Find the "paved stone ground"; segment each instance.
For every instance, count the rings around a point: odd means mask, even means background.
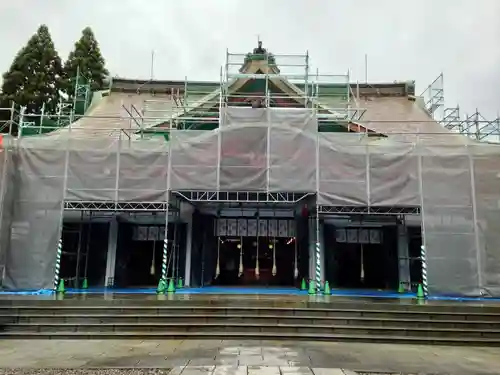
[[[381,344],[303,342],[201,340],[172,340],[154,341],[124,340],[3,340],[0,345],[0,374],[117,374],[153,374],[190,375],[194,374],[219,375],[254,375],[301,375],[305,374],[324,375],[349,374],[349,371],[342,372],[339,368],[365,372],[417,374],[454,374],[461,375],[484,374],[500,374],[500,348],[474,348]],[[70,368],[82,370],[68,372],[52,370],[41,371],[29,370],[40,369]],[[116,370],[90,370],[99,368],[113,368]],[[13,371],[14,367],[22,370]]]

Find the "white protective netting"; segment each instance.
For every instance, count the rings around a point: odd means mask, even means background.
[[[500,146],[460,142],[461,137],[451,135],[407,138],[374,137],[353,133],[319,133],[317,120],[309,109],[272,109],[228,108],[223,111],[220,128],[214,131],[172,130],[169,143],[159,136],[148,140],[116,139],[56,140],[49,138],[23,138],[11,148],[7,163],[2,163],[2,184],[11,189],[3,189],[2,205],[4,209],[0,242],[7,260],[5,285],[12,288],[29,288],[46,287],[51,284],[64,199],[82,201],[165,202],[171,190],[212,191],[272,191],[317,193],[317,204],[331,206],[420,206],[422,210],[424,241],[427,250],[429,290],[433,294],[500,295],[500,233],[497,229],[500,218]]]

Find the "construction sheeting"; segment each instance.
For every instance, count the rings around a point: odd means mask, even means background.
[[[500,221],[500,146],[462,142],[454,135],[415,136],[412,140],[390,137],[374,137],[353,133],[319,133],[317,120],[309,109],[226,108],[221,115],[221,127],[214,131],[172,130],[169,143],[159,136],[145,141],[121,138],[55,140],[50,137],[23,138],[10,149],[6,165],[2,164],[3,185],[2,202],[3,211],[0,246],[7,247],[5,285],[13,289],[52,287],[63,200],[85,201],[165,202],[169,191],[272,191],[317,193],[317,204],[329,206],[421,206],[425,247],[427,252],[429,291],[436,294],[487,295],[500,296],[500,234],[496,227]]]
[[[479,256],[479,250],[476,246],[477,234],[473,206],[473,199],[471,186],[470,159],[464,147],[430,146],[421,145],[420,149],[421,155],[422,203],[423,215],[424,244],[427,250],[429,283],[429,293],[466,294],[478,295],[480,291],[479,277],[480,271],[478,260]]]
[[[0,149],[0,275],[3,279],[5,268],[7,252],[10,242],[10,233],[12,221],[12,207],[14,188],[13,184],[8,182],[13,180],[14,176],[12,165],[12,153],[8,148]]]
[[[497,145],[477,145],[470,147],[472,155],[471,169],[474,184],[472,185],[474,196],[473,204],[475,209],[476,223],[477,247],[478,255],[477,260],[480,264],[479,283],[488,295],[500,296],[500,234],[498,229],[500,221],[500,153]]]
[[[55,150],[18,148],[12,154],[11,171],[15,171],[12,180],[5,182],[15,187],[11,217],[10,240],[10,247],[7,253],[4,286],[11,289],[33,289],[52,288],[54,284],[54,276],[56,260],[56,253],[58,244],[63,211],[63,198],[67,152],[56,148]]]

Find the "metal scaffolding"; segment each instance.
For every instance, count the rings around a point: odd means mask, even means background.
[[[485,118],[477,108],[473,114],[463,113],[458,105],[455,107],[446,107],[444,95],[444,81],[443,72],[419,95],[423,98],[425,107],[431,116],[445,128],[452,131],[466,136],[477,141],[500,143],[500,114],[493,120]]]
[[[220,68],[219,86],[206,82],[192,82],[186,76],[182,87],[171,88],[168,95],[151,99],[145,99],[141,109],[133,105],[123,106],[125,111],[140,132],[146,131],[156,133],[167,132],[171,129],[197,129],[212,130],[220,125],[220,110],[228,106],[303,107],[316,109],[320,125],[327,125],[332,122],[347,124],[360,119],[365,111],[356,102],[350,84],[350,74],[326,75],[311,71],[308,53],[301,55],[274,55],[270,53],[249,54],[227,53],[225,65]],[[245,91],[245,87],[251,87],[252,91]]]
[[[29,115],[34,124],[25,123],[23,109],[9,108],[9,120],[3,125],[5,129],[21,128],[15,137],[5,137],[2,150],[1,233],[12,226],[12,250],[8,254],[19,268],[9,281],[11,285],[20,285],[31,277],[25,267],[36,267],[27,257],[35,247],[41,256],[50,257],[61,242],[63,211],[165,212],[163,277],[167,277],[170,259],[174,256],[168,234],[169,217],[179,213],[182,200],[190,204],[255,205],[293,206],[313,202],[311,225],[315,234],[315,278],[318,284],[322,279],[319,221],[321,217],[340,214],[421,215],[424,228],[425,245],[430,264],[431,289],[438,290],[448,287],[440,275],[446,271],[444,250],[451,238],[456,238],[453,248],[457,269],[452,285],[460,293],[477,294],[486,290],[491,294],[500,294],[500,287],[493,277],[500,267],[500,259],[489,253],[500,241],[488,226],[494,225],[500,211],[491,207],[492,197],[500,198],[489,190],[497,181],[499,150],[493,145],[469,141],[463,134],[484,140],[494,134],[495,121],[482,127],[478,113],[473,129],[468,115],[465,122],[460,120],[459,111],[444,111],[443,80],[442,74],[424,93],[424,103],[432,120],[404,96],[392,103],[389,93],[384,99],[376,87],[372,107],[381,101],[386,108],[393,104],[421,112],[423,116],[407,121],[417,128],[377,131],[369,130],[379,123],[405,125],[404,120],[381,117],[364,120],[358,87],[354,93],[347,74],[338,76],[310,74],[309,55],[275,55],[267,53],[227,54],[218,88],[210,84],[185,82],[183,89],[172,89],[169,94],[144,100],[141,108],[132,103],[121,103],[124,114],[101,114],[81,115],[64,128],[53,125],[49,133],[44,119],[76,118],[70,113]],[[345,133],[321,131],[333,123],[344,125]],[[25,135],[24,129],[41,129],[36,136]],[[437,125],[428,132],[422,129],[425,124]],[[165,138],[147,136],[148,132],[163,134]],[[489,265],[483,265],[484,256],[493,257]],[[41,270],[38,274],[45,284],[48,277]],[[446,129],[440,128],[436,121],[440,121]],[[390,109],[382,115],[392,116]],[[26,232],[25,222],[32,226]]]

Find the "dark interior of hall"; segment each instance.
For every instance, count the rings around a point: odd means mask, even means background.
[[[294,279],[295,259],[295,238],[272,238],[262,237],[258,238],[246,237],[241,238],[237,237],[219,237],[220,245],[220,275],[214,279],[213,285],[236,286],[296,286],[296,280]],[[239,274],[240,258],[240,254],[243,268],[243,272]],[[259,275],[256,274],[257,258],[259,265]],[[275,265],[275,275],[273,275],[273,265]]]
[[[343,289],[394,290],[398,289],[398,263],[397,226],[384,226],[364,229],[374,229],[380,233],[379,237],[380,243],[364,243],[344,241],[339,242],[335,230],[345,228],[337,228],[333,225],[325,225],[324,233],[325,243],[325,277],[332,287]]]
[[[136,288],[157,286],[162,274],[163,244],[164,242],[162,237],[148,236],[138,239],[134,232],[140,228],[145,231],[149,231],[152,228],[156,228],[155,232],[159,233],[164,230],[164,227],[156,224],[145,224],[119,223],[114,286],[124,288],[136,287]],[[167,277],[172,277],[175,269],[175,277],[184,277],[184,270],[185,258],[184,254],[185,242],[185,224],[180,223],[176,225],[170,222],[168,231],[169,243],[168,253],[172,255],[172,246],[175,235],[175,240],[178,245],[178,250],[174,252],[170,259]]]
[[[260,237],[258,241],[256,236],[252,237],[243,237],[243,263],[244,271],[242,275],[238,276],[239,271],[240,255],[237,244],[241,241],[240,237],[229,238],[216,236],[215,226],[218,218],[214,215],[205,214],[196,210],[193,214],[193,234],[191,265],[191,287],[198,287],[214,285],[235,286],[293,286],[298,285],[300,278],[308,278],[308,235],[307,218],[301,217],[296,217],[296,237],[291,241],[287,237],[280,238],[276,237],[276,275],[272,277],[272,250],[269,246],[273,239],[266,237]],[[297,241],[299,278],[294,279],[295,243],[292,241]],[[218,241],[224,241],[220,249],[220,274],[216,278],[217,258],[217,249]],[[255,278],[255,267],[257,252],[257,243],[259,247],[259,258],[260,278]]]
[[[420,258],[421,254],[422,236],[421,226],[408,226],[408,234],[409,242],[408,246],[410,262],[410,277],[412,290],[416,291],[417,285],[422,282],[422,264]]]
[[[60,277],[65,280],[67,287],[81,288],[84,278],[87,278],[88,287],[96,287],[104,285],[109,227],[109,223],[86,221],[81,223],[64,221],[62,235],[63,251],[61,257],[61,264]]]

